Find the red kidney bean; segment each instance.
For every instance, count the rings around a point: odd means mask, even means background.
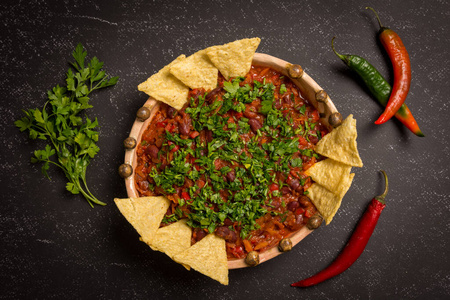
[[[195,233],[195,239],[196,241],[200,241],[202,239],[206,236],[206,232],[203,230],[196,230]]]
[[[236,178],[235,172],[233,171],[231,171],[227,173],[226,177],[229,182],[233,182]]]
[[[222,89],[221,87],[218,87],[209,92],[206,96],[206,101],[209,102],[214,101]]]
[[[286,220],[286,223],[285,223],[288,228],[293,231],[297,230],[301,228],[303,224],[303,214],[296,215],[292,213],[290,213],[290,214]]]
[[[233,225],[233,222],[228,218],[227,218],[224,220],[224,224],[225,226],[229,226]]]
[[[179,133],[182,135],[189,135],[190,130],[191,120],[189,116],[185,114],[179,123]]]
[[[286,94],[282,99],[285,104],[290,107],[293,105],[293,102],[292,102],[290,94]]]
[[[213,135],[211,130],[206,129],[205,132],[205,136],[206,140],[208,143],[212,141],[213,139]]]
[[[298,201],[292,201],[287,204],[287,209],[293,212],[297,209],[300,205]]]
[[[308,197],[301,195],[303,196],[300,196],[298,201],[300,205],[304,208],[305,208],[310,205],[310,201]]]
[[[276,198],[272,201],[271,205],[273,206],[273,209],[278,209],[281,205],[281,200],[278,199],[280,198]]]
[[[170,106],[169,106],[167,110],[167,115],[169,118],[173,118],[176,115],[177,111],[176,109]]]
[[[237,238],[237,236],[235,232],[231,230],[226,226],[220,226],[222,227],[218,227],[215,232],[216,234],[217,235],[222,238],[226,241],[230,243],[232,243],[236,242]]]
[[[309,135],[309,137],[308,137],[310,142],[314,144],[317,144],[319,140],[318,137],[313,135]]]
[[[296,225],[300,227],[302,225],[303,221],[303,214],[298,214],[300,215],[296,215]]]
[[[140,181],[138,184],[140,189],[145,190],[147,190],[149,186],[149,182],[147,181]]]
[[[262,125],[258,120],[254,119],[250,119],[248,122],[249,126],[250,124],[251,130],[255,133],[257,133],[257,129],[258,130],[263,127],[262,126]]]
[[[274,105],[275,109],[279,110],[282,106],[282,99],[277,99],[274,101]]]
[[[290,187],[294,190],[295,190],[300,187],[300,181],[298,179],[294,178],[291,179],[287,182]]]
[[[249,105],[243,113],[244,116],[250,119],[256,118],[259,115],[255,112],[250,110],[250,106]]]
[[[290,193],[291,191],[289,187],[285,186],[283,188],[282,186],[281,193],[282,195],[286,195]]]
[[[159,148],[154,145],[149,145],[147,148],[146,146],[145,153],[148,155],[152,158],[157,159],[158,157]]]

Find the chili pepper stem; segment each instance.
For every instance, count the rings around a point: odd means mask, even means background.
[[[379,24],[380,28],[381,31],[382,29],[386,27],[382,26],[382,24],[378,15],[376,11],[371,7],[366,7],[366,9],[368,9],[372,10],[375,14]]]
[[[388,178],[386,172],[382,170],[379,171],[382,172],[383,175],[385,180],[385,188],[384,192],[380,195],[375,197],[376,200],[383,204],[385,204],[385,198],[388,192]]]
[[[344,55],[340,54],[335,50],[334,45],[334,39],[337,37],[333,37],[331,42],[331,46],[333,51],[340,59],[346,63],[348,63],[348,58]]]

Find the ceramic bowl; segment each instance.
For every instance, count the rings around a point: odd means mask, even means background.
[[[340,115],[328,95],[322,89],[307,73],[303,71],[299,65],[295,65],[275,57],[265,54],[255,53],[253,60],[254,65],[270,67],[290,78],[299,88],[303,96],[319,111],[322,123],[326,125],[332,130],[333,118]],[[141,136],[152,120],[153,117],[160,107],[160,102],[150,97],[143,106],[149,109],[150,113],[149,117],[143,121],[138,118],[135,121],[130,132],[129,136],[135,140],[138,146],[141,141]],[[125,178],[126,188],[128,197],[140,197],[135,186],[134,174]],[[294,246],[307,236],[313,231],[304,226],[298,231],[289,236]],[[275,257],[282,253],[277,246],[267,250],[259,255],[260,264]],[[130,166],[134,169],[137,163],[136,146],[132,149],[127,149],[125,155],[125,165]],[[244,268],[248,266],[243,259],[228,260],[228,269]]]

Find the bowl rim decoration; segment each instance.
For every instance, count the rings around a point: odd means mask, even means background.
[[[338,113],[337,109],[329,97],[317,83],[305,72],[299,66],[267,54],[255,53],[253,59],[252,64],[257,66],[270,67],[288,77],[297,85],[303,95],[319,112],[322,123],[326,125],[330,131],[334,128],[330,125],[329,119],[332,114]],[[142,105],[150,111],[150,115],[147,119],[143,121],[137,118],[134,122],[130,132],[129,137],[133,138],[136,142],[136,146],[131,149],[126,149],[124,163],[131,166],[133,171],[137,163],[137,159],[136,150],[141,141],[142,135],[152,120],[154,115],[159,109],[161,102],[151,97]],[[313,231],[305,225],[300,229],[288,237],[292,242],[292,246],[296,245]],[[131,175],[125,178],[125,184],[128,197],[133,198],[140,197],[135,187],[134,170]],[[267,261],[283,253],[275,246],[259,254],[260,263]],[[230,259],[228,262],[228,269],[234,269],[248,267],[244,259]],[[289,70],[292,66],[296,66],[300,68],[300,73],[297,78],[289,74]]]

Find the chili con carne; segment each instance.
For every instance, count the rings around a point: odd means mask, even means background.
[[[189,91],[188,103],[177,113],[163,103],[142,135],[142,142],[137,149],[137,166],[135,170],[135,183],[140,196],[164,195],[172,202],[160,226],[166,226],[180,219],[188,219],[187,224],[193,228],[192,244],[200,240],[208,233],[213,233],[225,239],[228,258],[242,258],[252,251],[262,252],[277,245],[279,241],[302,228],[317,211],[305,192],[312,183],[311,178],[304,173],[312,165],[323,158],[314,152],[315,145],[329,130],[321,122],[318,112],[302,95],[299,88],[287,77],[269,67],[253,66],[245,77],[233,78],[227,81],[220,74],[217,88],[211,91],[195,89]]]
[[[344,55],[337,53],[334,47],[334,36],[331,43],[334,52],[342,61],[360,76],[371,93],[384,108],[387,105],[392,89],[388,82],[383,77],[375,67],[362,57],[355,55]],[[395,113],[395,117],[407,127],[411,131],[419,137],[424,137],[424,136],[410,110],[406,104],[402,104],[398,111]]]
[[[291,284],[291,286],[298,287],[307,287],[315,285],[340,274],[350,267],[359,257],[364,250],[374,230],[382,211],[385,207],[385,200],[388,190],[388,179],[385,171],[380,171],[383,173],[385,181],[385,190],[382,195],[377,196],[372,199],[368,207],[359,222],[353,234],[341,253],[339,255],[328,267],[313,276],[295,283]]]
[[[386,27],[382,26],[380,19],[376,11],[370,7],[365,8],[374,11],[380,27],[379,34],[379,38],[391,61],[393,67],[394,77],[394,82],[388,102],[382,115],[376,120],[375,124],[383,124],[395,115],[405,101],[409,91],[411,82],[411,67],[409,55],[401,39],[396,32]]]

